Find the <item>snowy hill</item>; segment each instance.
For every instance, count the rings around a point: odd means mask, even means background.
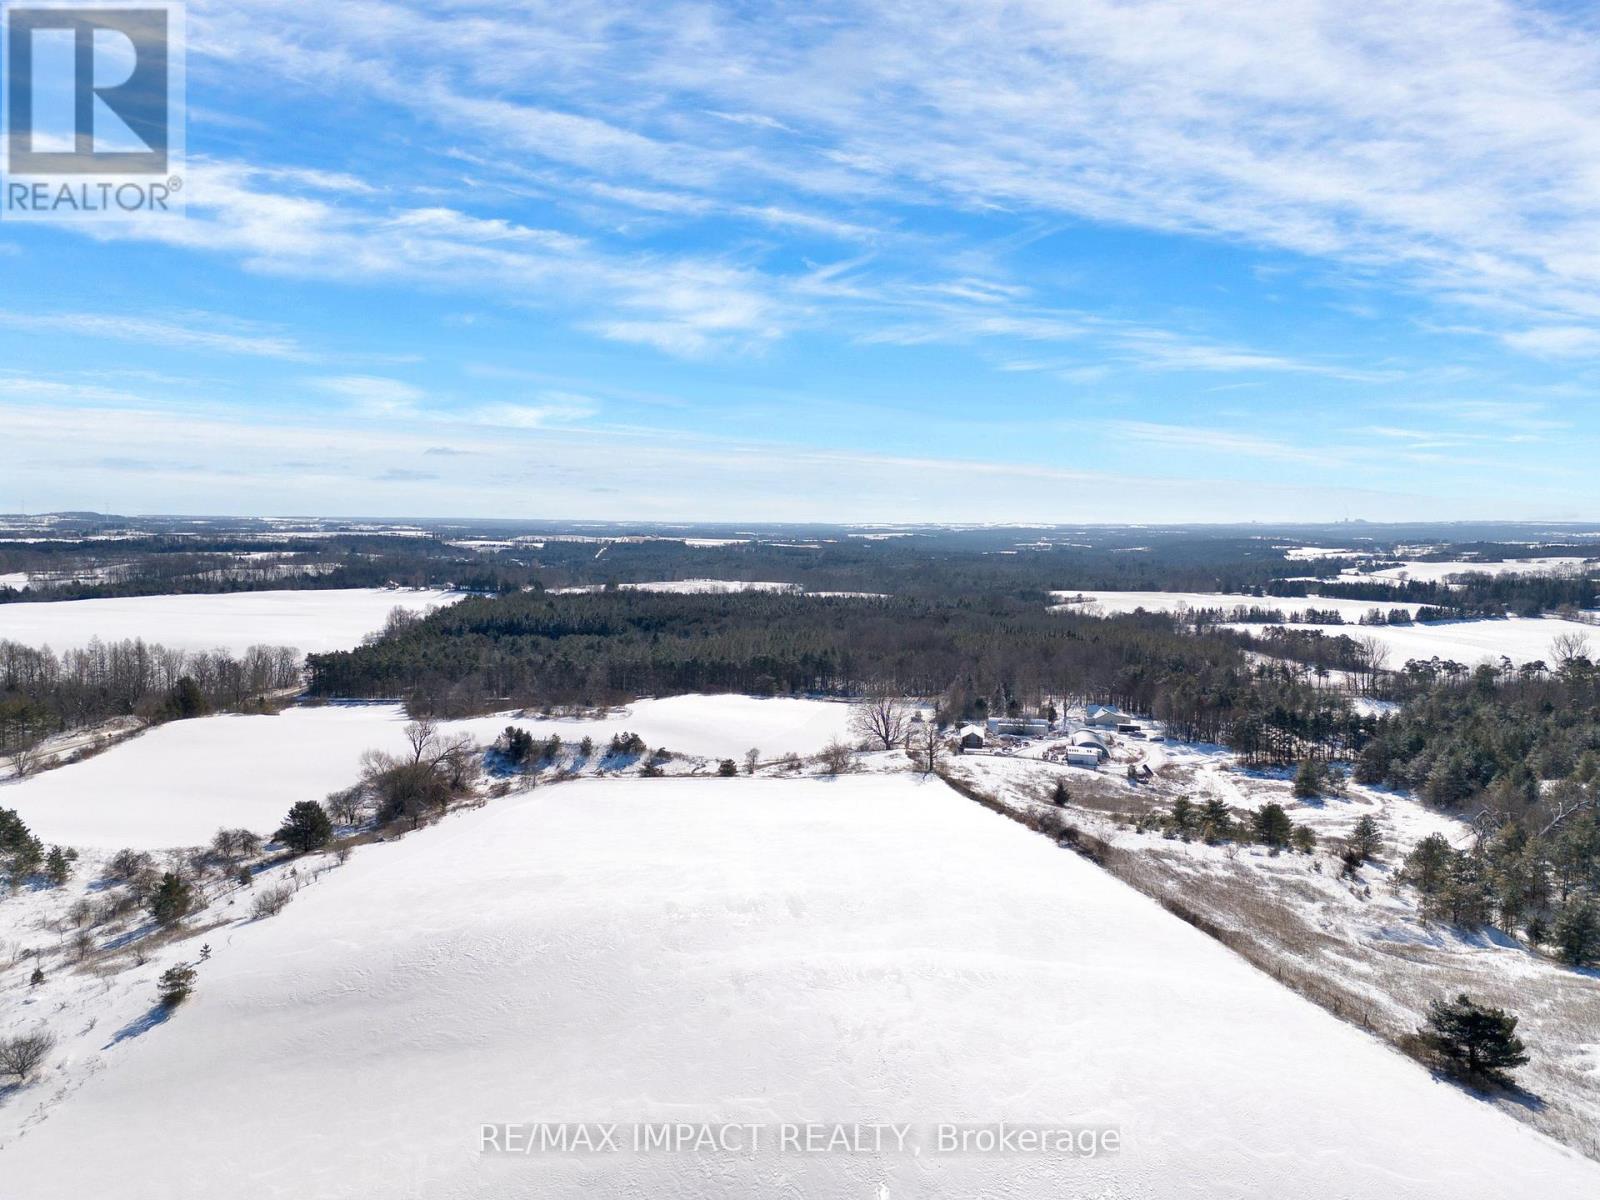
[[[46,841],[82,847],[155,849],[208,843],[218,827],[244,827],[270,835],[293,802],[315,800],[357,781],[364,750],[401,751],[408,719],[399,705],[349,704],[290,708],[275,716],[223,715],[165,724],[94,758],[19,781],[3,781],[0,806],[12,808]],[[689,695],[639,701],[601,716],[576,719],[523,719],[504,715],[445,723],[447,733],[465,733],[488,745],[512,723],[543,739],[555,735],[574,745],[587,735],[601,744],[620,731],[636,732],[650,747],[710,758],[736,757],[755,746],[769,755],[815,753],[831,740],[849,736],[849,705],[821,700]]]
[[[223,649],[238,655],[254,645],[293,646],[306,654],[351,649],[365,636],[380,630],[395,607],[420,612],[460,601],[463,594],[437,590],[370,589],[252,591],[214,594],[188,594],[10,604],[0,606],[0,639],[61,651],[86,645],[95,637],[106,643],[133,638],[195,653]]]
[[[171,1019],[104,1049],[101,1067],[0,1156],[7,1199],[208,1197],[730,1197],[994,1197],[1579,1197],[1597,1193],[1600,1168],[1478,1103],[1287,991],[1090,864],[934,783],[902,775],[800,780],[588,780],[494,801],[393,844],[366,846],[274,918],[213,929],[196,996]],[[771,1137],[758,1151],[480,1154],[486,1122],[757,1122]],[[935,1125],[1004,1121],[1117,1130],[1122,1148],[1102,1155],[939,1153]],[[779,1150],[778,1122],[907,1122],[907,1149],[805,1154]]]

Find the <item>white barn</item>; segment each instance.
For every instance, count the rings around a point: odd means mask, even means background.
[[[989,736],[1006,735],[1022,737],[1044,737],[1050,733],[1050,723],[1042,718],[989,718],[986,723],[986,729]]]
[[[1096,705],[1088,705],[1085,719],[1087,724],[1104,728],[1116,728],[1121,725],[1130,723],[1135,719],[1114,705]]]

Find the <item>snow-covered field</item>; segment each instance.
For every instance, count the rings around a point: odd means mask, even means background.
[[[744,592],[800,592],[801,586],[790,582],[699,579],[623,583],[618,586],[623,590],[681,594],[728,594]],[[584,585],[551,590],[553,594],[578,594],[600,592],[603,585]]]
[[[34,993],[9,971],[0,1022],[7,1030],[49,1021],[63,1036],[46,1078],[12,1103],[49,1112],[3,1151],[3,1192],[20,1198],[439,1197],[1087,1197],[1157,1200],[1172,1196],[1574,1198],[1600,1190],[1600,1169],[1450,1087],[1294,995],[1093,866],[944,788],[903,775],[820,780],[589,780],[496,801],[394,844],[367,846],[270,920],[213,927],[195,996],[167,1022],[147,1022],[148,994],[63,971]],[[531,1122],[754,1122],[761,1149],[482,1155],[484,1123]],[[939,1153],[936,1124],[1002,1122],[1117,1130],[1122,1148],[1102,1155]],[[783,1153],[781,1122],[897,1122],[908,1126],[904,1151]],[[195,957],[192,945],[165,945],[162,962]]]
[[[1547,558],[1493,562],[1478,562],[1470,560],[1440,561],[1408,561],[1397,567],[1390,567],[1372,572],[1365,572],[1355,568],[1347,568],[1344,574],[1380,579],[1405,579],[1423,581],[1441,581],[1455,575],[1467,573],[1495,575],[1513,574],[1572,573],[1584,568],[1587,560],[1576,557],[1551,557]]]
[[[1463,992],[1517,1014],[1533,1058],[1517,1077],[1537,1102],[1504,1094],[1485,1101],[1592,1155],[1600,1155],[1594,1132],[1600,1119],[1600,1086],[1593,1031],[1600,1026],[1600,997],[1590,973],[1573,970],[1496,930],[1463,929],[1424,919],[1415,892],[1397,879],[1398,866],[1421,839],[1436,832],[1460,848],[1472,843],[1472,825],[1392,790],[1349,783],[1325,797],[1301,800],[1291,794],[1292,769],[1244,769],[1221,747],[1120,741],[1112,769],[1096,775],[1065,771],[1073,796],[1066,815],[1075,826],[1112,847],[1106,868],[1148,894],[1176,902],[1222,931],[1230,946],[1375,1035],[1394,1040],[1419,1027],[1431,999]],[[1216,798],[1242,816],[1270,801],[1284,805],[1294,823],[1307,825],[1322,842],[1317,854],[1273,853],[1259,846],[1219,845],[1139,831],[1139,816],[1167,810],[1179,795],[1196,803]],[[1040,759],[1044,744],[1034,741],[1011,755],[965,755],[951,762],[953,774],[1017,812],[1042,811],[1063,769]],[[1376,820],[1382,843],[1378,861],[1365,864],[1355,881],[1342,877],[1334,851],[1364,815]],[[1120,759],[1148,762],[1154,775],[1135,784],[1122,777]]]
[[[1317,597],[1260,597],[1241,594],[1093,590],[1052,592],[1052,598],[1069,610],[1078,609],[1106,614],[1128,613],[1141,609],[1150,612],[1176,612],[1200,609],[1218,609],[1229,611],[1240,607],[1274,611],[1287,614],[1313,609],[1339,612],[1346,622],[1355,623],[1365,614],[1374,610],[1386,612],[1396,608],[1403,608],[1414,614],[1418,606],[1414,604]]]
[[[0,604],[0,639],[60,650],[84,646],[93,638],[110,641],[138,638],[172,648],[198,652],[222,649],[240,654],[255,644],[291,646],[308,653],[348,649],[358,645],[365,635],[380,630],[395,607],[419,611],[456,602],[462,595],[452,592],[375,589],[266,591]]]
[[[1289,548],[1283,553],[1287,561],[1307,561],[1321,559],[1348,558],[1361,558],[1370,557],[1372,553],[1371,549],[1366,550],[1331,547],[1302,546]]]
[[[1550,617],[1528,618],[1505,618],[1427,623],[1404,626],[1380,626],[1352,628],[1291,624],[1281,628],[1320,631],[1325,634],[1377,639],[1390,649],[1389,670],[1401,669],[1408,659],[1428,660],[1437,657],[1472,666],[1488,658],[1497,662],[1503,655],[1517,665],[1536,660],[1554,666],[1551,644],[1558,635],[1575,634],[1588,638],[1592,646],[1600,651],[1600,626]],[[1239,625],[1232,627],[1260,633],[1263,627]]]
[[[218,827],[243,827],[270,835],[293,802],[317,799],[357,781],[362,753],[371,747],[397,753],[404,745],[405,716],[398,706],[357,704],[291,708],[275,716],[224,715],[166,724],[85,761],[0,787],[0,805],[13,808],[44,841],[84,847],[153,849],[208,843]],[[693,695],[638,702],[616,713],[585,720],[526,720],[500,716],[445,724],[446,733],[467,732],[487,745],[510,723],[574,744],[587,735],[602,743],[618,732],[633,731],[654,747],[706,758],[737,757],[756,747],[769,759],[788,752],[811,755],[836,737],[848,738],[849,706],[840,702]]]

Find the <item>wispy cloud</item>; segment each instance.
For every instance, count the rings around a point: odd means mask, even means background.
[[[1084,445],[1158,462],[1174,481],[1286,463],[1308,489],[1381,476],[1444,490],[1466,452],[1526,470],[1537,457],[1575,456],[1593,430],[1589,376],[1600,345],[1600,45],[1559,10],[1500,0],[1452,0],[1447,14],[1395,0],[1195,4],[1114,0],[938,0],[932,7],[845,0],[762,11],[717,0],[651,4],[369,0],[313,7],[272,0],[191,0],[192,83],[213,157],[190,159],[186,220],[70,232],[7,227],[5,273],[29,278],[0,319],[0,399],[41,406],[187,412],[249,400],[375,438],[400,424],[414,432],[372,461],[350,452],[332,475],[417,471],[416,494],[466,504],[441,448],[519,476],[503,447],[584,446],[570,463],[539,457],[541,472],[606,469],[605,439],[632,439],[628,470],[595,477],[640,504],[657,502],[646,458],[668,438],[720,472],[761,492],[793,483],[802,460],[872,497],[915,476],[911,412],[931,465],[964,454],[963,480],[1040,479]],[[83,369],[51,380],[25,371],[58,349],[66,338]],[[122,315],[133,284],[164,271],[161,307]],[[103,370],[113,357],[145,370],[200,376],[169,386]],[[768,424],[806,446],[747,441]]]
[[[389,421],[358,426],[249,423],[217,413],[199,416],[144,409],[63,410],[51,405],[0,404],[15,472],[8,482],[48,505],[65,496],[112,494],[138,506],[154,495],[183,500],[225,488],[228,500],[208,511],[312,510],[336,514],[396,508],[437,513],[531,513],[565,519],[790,520],[796,493],[816,497],[811,520],[1069,520],[1111,492],[1123,497],[1118,519],[1149,520],[1180,510],[1191,519],[1324,518],[1332,504],[1365,513],[1436,513],[1438,504],[1417,496],[1357,489],[1170,479],[1032,462],[1009,464],[964,457],[833,450],[784,443],[682,439],[664,456],[656,437],[460,426],[459,447],[473,454],[471,470],[446,470],[428,453],[432,431]],[[953,486],[934,498],[918,488],[932,474]]]
[[[188,220],[95,229],[96,236],[145,238],[197,251],[234,255],[250,270],[305,279],[372,283],[400,280],[420,285],[480,291],[507,305],[553,307],[607,315],[584,322],[603,337],[651,344],[672,353],[691,355],[760,344],[782,335],[793,317],[773,282],[756,272],[721,260],[677,255],[624,254],[592,247],[583,239],[498,218],[482,219],[445,207],[398,208],[357,198],[271,188],[262,173],[245,163],[192,163]]]
[[[1584,326],[1558,325],[1508,332],[1501,336],[1504,343],[1517,350],[1544,357],[1563,359],[1568,358],[1592,358],[1600,356],[1600,326]]]
[[[0,327],[30,332],[115,340],[187,350],[291,360],[311,357],[291,335],[214,313],[180,313],[163,316],[77,312],[24,312],[0,309]]]
[[[1345,456],[1332,450],[1311,449],[1252,434],[1198,426],[1187,426],[1135,421],[1119,421],[1108,424],[1111,436],[1143,444],[1203,452],[1228,457],[1245,457],[1330,466],[1339,464]]]
[[[892,205],[938,203],[974,213],[1010,212],[1107,222],[1288,250],[1360,273],[1387,270],[1438,302],[1505,314],[1568,314],[1574,327],[1600,318],[1600,253],[1594,249],[1600,180],[1589,167],[1600,140],[1600,47],[1552,13],[1498,0],[1457,0],[1445,21],[1429,6],[1382,0],[1355,11],[1332,0],[1286,0],[1274,6],[1023,2],[998,21],[983,0],[948,0],[937,11],[849,2],[831,6],[832,21],[778,14],[750,22],[735,8],[667,4],[624,11],[591,2],[462,20],[379,0],[322,14],[313,26],[268,0],[199,6],[200,53],[229,55],[295,78],[338,77],[478,145],[483,161],[532,159],[612,189],[610,199],[653,207],[796,214],[825,228],[841,206],[871,206],[884,224]],[[779,188],[784,204],[753,204],[748,197]],[[1530,347],[1544,353],[1551,335],[1533,333]],[[645,321],[634,332],[665,342]],[[430,64],[422,80],[408,64]]]
[[[346,375],[316,378],[309,381],[316,389],[347,402],[360,414],[371,416],[411,415],[428,395],[424,390],[407,382],[390,378],[362,375]]]

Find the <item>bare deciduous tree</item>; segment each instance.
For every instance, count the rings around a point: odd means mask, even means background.
[[[55,1037],[46,1029],[30,1034],[18,1035],[0,1040],[0,1071],[18,1076],[25,1081],[33,1075],[48,1056],[55,1044]]]
[[[1390,657],[1390,647],[1376,636],[1368,635],[1354,639],[1359,673],[1364,676],[1368,690],[1374,687],[1380,674],[1385,670]]]
[[[918,723],[914,723],[908,743],[908,754],[925,774],[931,774],[936,770],[946,748],[943,734],[932,719]]]
[[[355,825],[360,819],[365,803],[365,792],[363,787],[355,786],[330,793],[326,798],[325,807],[335,820],[346,826]]]
[[[1552,640],[1550,648],[1551,656],[1559,669],[1567,667],[1570,663],[1579,658],[1588,659],[1592,658],[1590,641],[1587,635],[1581,632],[1573,631],[1559,634]]]
[[[824,747],[818,755],[818,759],[827,774],[836,775],[850,771],[854,765],[854,749],[841,741],[835,740]]]
[[[431,718],[422,718],[407,725],[404,729],[404,736],[411,750],[411,763],[419,763],[427,759],[431,761],[437,753],[439,738],[437,723]]]
[[[256,919],[262,919],[279,914],[294,897],[295,889],[287,884],[283,884],[270,889],[264,889],[256,894],[252,906],[252,916]]]
[[[11,748],[11,756],[17,779],[25,778],[43,766],[44,757],[41,747],[42,743],[34,742],[32,743],[19,743]]]
[[[878,691],[869,694],[853,706],[850,721],[851,730],[876,748],[891,750],[905,744],[909,732],[913,710],[900,698],[886,691]]]

